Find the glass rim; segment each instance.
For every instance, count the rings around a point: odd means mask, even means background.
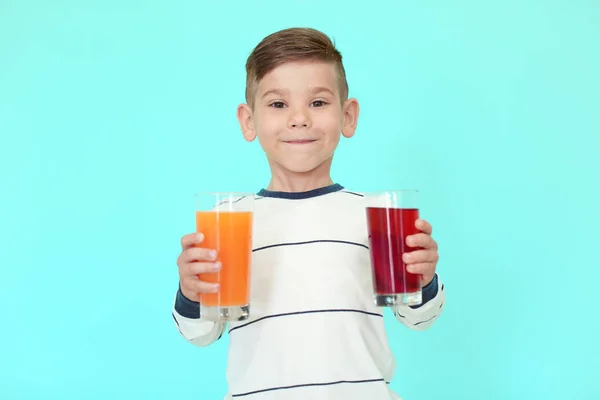
[[[224,191],[207,191],[205,192],[195,192],[194,195],[195,197],[202,196],[246,196],[244,197],[252,196],[256,196],[256,193],[250,192],[246,192]]]

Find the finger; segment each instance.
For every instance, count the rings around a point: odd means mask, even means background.
[[[418,219],[415,224],[416,228],[423,232],[424,233],[430,235],[432,234],[432,225],[427,221],[422,219]]]
[[[416,263],[407,265],[407,270],[409,273],[425,275],[428,276],[432,274],[435,269],[435,263],[426,262],[424,263]]]
[[[437,250],[438,246],[431,236],[425,233],[421,233],[419,234],[409,235],[406,240],[407,246],[412,247],[418,247],[428,249],[433,249]]]
[[[404,253],[402,257],[403,262],[406,264],[420,263],[424,263],[428,262],[435,263],[439,260],[439,255],[437,251],[427,250],[418,250],[407,253]]]
[[[220,262],[211,263],[201,262],[194,262],[186,264],[185,272],[186,270],[186,276],[196,276],[203,273],[213,273],[217,272],[221,270],[222,266]]]
[[[197,244],[201,243],[204,239],[204,235],[201,233],[192,233],[186,235],[181,238],[181,246],[183,250],[185,250],[192,247]]]
[[[194,247],[186,250],[182,253],[182,258],[185,263],[189,263],[197,261],[215,261],[217,258],[217,253],[214,249],[198,248]]]
[[[199,293],[213,293],[218,292],[219,288],[219,284],[206,282],[193,278],[189,278],[182,281],[182,283],[190,292]]]

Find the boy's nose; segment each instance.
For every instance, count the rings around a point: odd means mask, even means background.
[[[306,114],[301,111],[298,111],[290,118],[289,123],[289,127],[292,128],[298,128],[302,127],[304,128],[308,127],[310,123],[309,119],[306,115]]]

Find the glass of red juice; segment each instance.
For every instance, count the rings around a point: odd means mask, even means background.
[[[406,237],[420,232],[414,225],[419,217],[418,200],[418,190],[399,190],[397,191],[384,191],[365,194],[367,221],[375,306],[394,306],[399,304],[410,305],[418,305],[422,303],[422,296],[421,275],[407,272],[406,265],[402,259],[404,253],[420,249],[406,246]]]

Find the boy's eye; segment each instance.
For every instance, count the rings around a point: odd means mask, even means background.
[[[277,108],[284,108],[285,106],[285,104],[284,103],[280,101],[277,101],[270,104],[270,107]]]
[[[315,107],[321,107],[327,104],[325,101],[319,100],[315,100],[317,101],[312,102],[312,106]]]

